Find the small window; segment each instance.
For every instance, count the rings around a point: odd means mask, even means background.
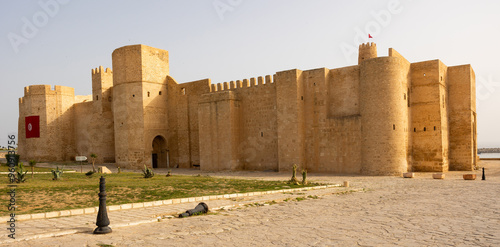
[[[406,93],[404,93],[404,100],[406,100]]]
[[[426,127],[425,126],[423,130],[426,131]]]
[[[443,77],[441,75],[440,80],[441,81],[443,81]]]
[[[393,130],[395,130],[395,124],[393,124]]]
[[[162,95],[162,91],[159,91],[159,95]]]
[[[147,96],[150,97],[150,92],[147,92]]]
[[[261,132],[261,137],[263,137],[263,132]]]
[[[304,99],[302,95],[301,98],[302,101]]]
[[[186,90],[187,89],[183,88],[182,87],[181,92],[182,95],[186,95]]]
[[[434,126],[434,131],[436,131],[436,126]]]
[[[98,100],[98,95],[96,95],[96,100]]]
[[[414,132],[416,132],[416,128],[414,128]]]
[[[132,96],[135,97],[135,94]]]

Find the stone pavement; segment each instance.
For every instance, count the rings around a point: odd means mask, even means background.
[[[78,233],[90,234],[96,227],[96,217],[97,213],[93,214],[89,214],[54,218],[25,220],[16,222],[15,240],[11,239],[5,234],[0,236],[0,244],[17,244],[22,241],[52,237]],[[219,211],[250,204],[255,205],[262,205],[290,200],[299,197],[303,198],[309,196],[336,193],[341,193],[347,190],[353,190],[349,188],[343,188],[338,185],[330,185],[327,189],[326,186],[318,186],[313,188],[293,189],[289,189],[278,191],[261,192],[224,195],[218,197],[229,197],[219,199],[203,201],[209,206],[211,212]],[[108,211],[108,216],[111,222],[110,227],[113,229],[165,220],[184,212],[188,209],[194,208],[197,204],[203,200],[194,201],[190,200],[196,198],[178,199],[181,201],[189,201],[191,202],[178,203],[159,206],[134,208],[116,211]]]
[[[431,173],[418,173],[415,178],[405,179],[397,177],[332,176],[316,174],[309,175],[310,180],[337,183],[346,180],[350,181],[351,188],[333,188],[288,194],[283,193],[266,195],[259,199],[255,197],[248,197],[240,201],[228,200],[209,201],[209,206],[213,208],[225,204],[231,204],[235,208],[197,217],[164,219],[160,222],[122,227],[117,224],[124,224],[144,218],[151,221],[155,221],[154,214],[178,213],[186,209],[194,207],[197,203],[177,204],[178,208],[168,207],[152,214],[138,211],[115,211],[122,214],[110,215],[113,229],[113,233],[105,235],[93,235],[89,232],[94,228],[95,215],[77,221],[81,233],[16,242],[15,246],[229,246],[491,246],[500,246],[500,161],[489,161],[480,163],[486,167],[487,177],[486,181],[481,181],[480,171],[477,180],[467,181],[462,179],[463,172],[448,172],[444,180],[434,180]],[[267,179],[286,179],[288,175],[273,173],[241,173],[232,174],[243,177],[263,177]],[[237,206],[243,202],[280,200],[284,202],[262,206]],[[47,224],[41,233],[48,232],[53,227]],[[338,193],[346,190],[357,189],[357,193]],[[285,200],[290,197],[300,197],[299,200]],[[49,222],[53,219],[47,219],[43,222]],[[38,228],[35,223],[32,229]]]

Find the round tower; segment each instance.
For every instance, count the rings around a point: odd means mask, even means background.
[[[397,175],[407,171],[407,150],[408,140],[407,136],[408,120],[408,110],[406,102],[406,84],[408,76],[409,67],[409,63],[398,57],[382,57],[366,60],[366,56],[360,65],[360,100],[361,128],[362,140],[361,146],[362,154],[362,166],[361,173],[368,175]]]
[[[367,42],[369,43],[359,45],[359,51],[358,60],[358,64],[361,64],[361,62],[368,59],[375,58],[377,57],[377,49],[376,44],[372,42]]]

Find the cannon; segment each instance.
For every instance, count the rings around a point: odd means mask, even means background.
[[[207,213],[209,208],[208,207],[206,203],[202,202],[201,202],[193,209],[187,210],[186,212],[179,215],[179,218],[189,217],[190,216],[198,214],[203,214]]]

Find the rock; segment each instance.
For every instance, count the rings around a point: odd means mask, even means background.
[[[444,179],[445,178],[445,174],[443,173],[434,173],[433,176],[434,179]]]
[[[466,180],[475,180],[476,178],[476,174],[463,174],[463,179]]]
[[[414,173],[412,172],[406,172],[408,173],[403,173],[403,177],[406,178],[413,178],[414,177]]]
[[[99,166],[98,168],[98,172],[101,173],[108,174],[113,173],[105,166]]]

